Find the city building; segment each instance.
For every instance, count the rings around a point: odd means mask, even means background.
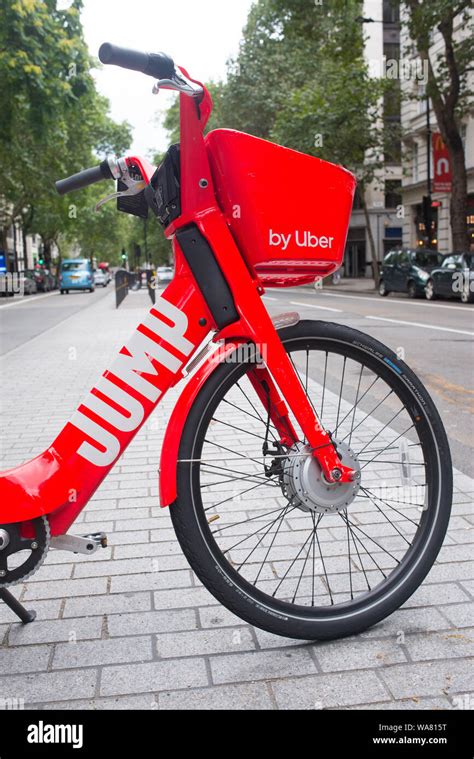
[[[450,175],[449,158],[441,139],[432,107],[428,107],[425,84],[412,81],[402,81],[402,94],[401,120],[403,136],[402,158],[403,162],[402,190],[404,215],[403,222],[403,246],[414,247],[427,244],[443,253],[453,252],[453,248],[450,224]],[[472,110],[463,120],[462,130],[468,181],[468,226],[472,243],[474,246],[474,118]],[[430,59],[435,62],[437,54],[443,50],[444,45],[440,32],[433,33]],[[431,235],[425,230],[424,198],[432,197],[431,212]],[[455,19],[454,34],[455,38],[468,33],[460,15]],[[406,46],[408,39],[406,29],[402,26],[401,39],[402,49]],[[474,70],[470,74],[470,92],[474,91]]]
[[[369,232],[373,238],[377,260],[381,261],[385,253],[402,242],[402,199],[401,194],[402,174],[400,142],[396,141],[391,147],[391,154],[384,154],[384,166],[373,183],[366,189],[365,196],[367,215],[362,205],[360,195],[356,194],[348,233],[343,272],[345,277],[372,277],[372,256]],[[363,4],[363,15],[362,20],[365,38],[365,55],[369,70],[373,76],[384,76],[388,62],[398,66],[400,61],[400,24],[399,3],[393,0],[365,0]],[[400,98],[391,96],[381,103],[380,129],[390,123],[400,124]],[[367,216],[370,224],[370,233],[367,225]]]

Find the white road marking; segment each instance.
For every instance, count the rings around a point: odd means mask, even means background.
[[[42,295],[33,297],[29,296],[23,296],[23,300],[18,301],[3,305],[0,306],[0,310],[11,307],[21,305],[25,303],[31,303],[41,299],[53,296],[59,294],[56,292],[52,292]]]
[[[365,318],[367,319],[386,322],[422,328],[441,331],[472,336],[474,337],[474,332],[465,330],[460,330],[451,328],[443,327],[421,323],[400,320],[373,316],[366,316]]]
[[[290,301],[290,305],[300,306],[304,307],[311,308],[328,311],[340,313],[342,313],[343,312],[339,309],[323,306],[319,306],[312,303],[307,303]]]
[[[373,302],[371,303],[377,302],[383,304],[403,304],[411,306],[426,308],[433,308],[455,310],[459,310],[465,313],[472,313],[473,309],[465,306],[441,305],[440,303],[420,302],[418,303],[408,299],[395,299],[376,297],[370,297],[354,295],[352,296],[344,294],[327,293],[321,292],[320,294],[326,297],[349,299]]]
[[[262,297],[267,300],[273,301],[277,301],[280,299],[272,297],[265,295]]]

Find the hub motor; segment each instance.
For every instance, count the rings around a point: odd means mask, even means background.
[[[311,446],[298,442],[290,449],[288,458],[283,461],[283,472],[281,480],[283,492],[293,505],[306,512],[317,512],[322,514],[337,513],[344,510],[352,503],[360,488],[360,466],[354,453],[347,444],[334,441],[338,454],[343,465],[350,467],[359,473],[358,477],[351,482],[342,482],[330,483],[324,477],[319,463],[315,457],[311,455]]]

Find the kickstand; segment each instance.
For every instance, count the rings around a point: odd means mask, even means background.
[[[28,611],[6,588],[0,588],[0,600],[3,600],[6,605],[15,613],[24,624],[34,621],[36,617],[36,612],[32,610]]]

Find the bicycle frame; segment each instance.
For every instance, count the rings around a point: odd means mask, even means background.
[[[138,327],[128,344],[122,348],[110,369],[106,371],[47,450],[28,462],[0,475],[0,524],[24,522],[47,514],[52,536],[65,533],[167,391],[185,376],[185,370],[206,338],[223,341],[223,348],[207,360],[196,374],[192,375],[184,392],[177,403],[166,432],[161,461],[161,506],[171,505],[176,499],[176,472],[179,444],[189,408],[200,389],[220,361],[243,342],[265,347],[265,366],[252,364],[249,375],[266,415],[268,411],[284,445],[292,446],[298,438],[288,414],[290,408],[328,481],[351,481],[355,472],[342,464],[327,432],[321,427],[262,300],[263,289],[257,276],[249,270],[217,205],[203,132],[212,108],[211,97],[205,89],[201,103],[181,93],[181,216],[166,229],[166,236],[172,238],[175,257],[175,277]],[[194,229],[209,245],[235,304],[237,318],[225,326],[219,326],[208,297],[199,286],[178,239],[180,230]]]

